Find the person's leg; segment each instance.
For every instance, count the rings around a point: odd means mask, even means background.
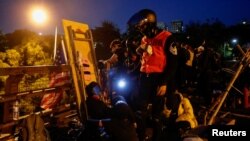
[[[144,141],[144,140],[146,136],[145,134],[147,126],[147,121],[148,113],[147,108],[149,103],[150,91],[152,91],[151,88],[149,78],[146,76],[142,75],[140,79],[139,91],[138,96],[137,96],[135,101],[136,101],[135,105],[136,109],[135,110],[137,126],[137,130],[138,136],[140,141]]]
[[[162,114],[164,107],[165,101],[164,96],[156,96],[154,99],[154,100],[152,104],[152,112],[153,128],[153,141],[160,141],[162,138],[163,123],[162,118]]]
[[[166,103],[166,107],[169,109],[173,109],[174,107],[175,104],[176,106],[176,101],[174,100],[174,96],[177,88],[176,83],[176,82],[177,81],[174,80],[170,81],[167,85],[167,93],[165,94],[166,100],[167,98]]]

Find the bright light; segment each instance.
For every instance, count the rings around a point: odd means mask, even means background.
[[[47,20],[48,19],[46,10],[42,8],[34,8],[32,11],[32,18],[35,23],[40,24],[44,24]]]
[[[239,41],[236,39],[232,39],[232,43],[235,44]]]
[[[35,22],[39,24],[44,23],[45,22],[47,18],[46,13],[43,9],[35,9],[32,14],[32,17]]]
[[[120,88],[124,88],[126,85],[126,81],[123,79],[122,79],[118,81],[118,87]]]

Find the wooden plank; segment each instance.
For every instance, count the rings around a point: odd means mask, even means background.
[[[48,88],[36,90],[25,92],[16,93],[12,94],[8,94],[0,95],[0,103],[7,102],[19,99],[26,96],[36,96],[43,95],[45,94],[59,91],[61,89],[67,90],[71,88],[70,87],[69,84],[66,84],[66,85],[50,88]]]
[[[30,74],[38,73],[42,74],[46,74],[52,72],[61,72],[70,71],[70,66],[68,65],[62,65],[58,66],[24,66],[12,67],[4,68],[0,68],[0,76],[13,75]]]

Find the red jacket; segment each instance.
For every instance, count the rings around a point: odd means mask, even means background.
[[[147,51],[148,52],[143,52],[141,66],[140,72],[150,73],[159,73],[163,72],[167,63],[167,59],[164,49],[165,51],[165,43],[167,39],[171,34],[171,33],[167,31],[163,31],[155,37],[151,39],[144,37],[141,42],[141,44],[146,44],[152,47],[152,54],[151,54]]]

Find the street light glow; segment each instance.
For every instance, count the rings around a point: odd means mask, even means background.
[[[233,40],[232,38],[232,43],[235,44],[239,41],[235,38]]]
[[[46,10],[42,8],[34,8],[31,13],[32,15],[32,19],[35,23],[40,24],[44,24],[47,20],[48,19]]]

